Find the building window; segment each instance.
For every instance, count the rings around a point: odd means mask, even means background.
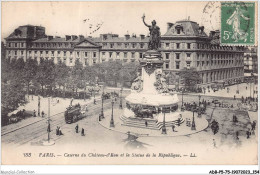
[[[116,54],[117,58],[119,58],[120,53],[118,51]]]
[[[176,69],[180,69],[180,62],[178,61],[176,61]]]
[[[133,58],[135,58],[135,53],[133,52],[131,56]]]
[[[110,45],[110,48],[113,48],[114,44],[112,42]]]
[[[96,58],[97,55],[96,52],[93,52],[93,58]]]
[[[192,53],[186,53],[188,60],[190,58],[191,54]]]
[[[21,43],[21,47],[24,47],[24,43]]]
[[[170,55],[170,53],[165,53],[165,58],[168,59],[169,59]]]
[[[17,43],[15,43],[15,47],[17,47]]]
[[[169,63],[166,63],[165,66],[166,69],[169,69]]]
[[[9,43],[8,46],[11,47],[11,43]]]
[[[134,42],[132,45],[132,48],[135,48],[136,44]]]
[[[117,43],[118,47],[119,46],[123,45],[121,43]]]
[[[44,47],[44,44],[42,42],[41,47]]]
[[[176,48],[179,49],[180,47],[180,43],[176,43]]]
[[[43,56],[43,51],[40,51],[40,56]]]
[[[54,56],[54,51],[51,51],[51,56]]]
[[[176,59],[180,59],[180,53],[176,53]]]
[[[96,60],[93,60],[93,64],[96,64]]]
[[[21,55],[25,54],[23,53],[25,52],[21,51]]]
[[[170,45],[170,43],[165,43],[165,48],[167,48],[168,49]]]
[[[177,34],[180,34],[180,29],[177,29]]]
[[[105,52],[102,52],[102,57],[105,57]]]
[[[75,52],[77,53],[77,57],[79,57],[80,53],[81,52]]]
[[[85,65],[88,65],[87,60],[86,58],[85,61]]]
[[[72,57],[73,56],[73,52],[70,52],[70,56]]]
[[[8,51],[8,55],[12,54],[11,53],[11,51]]]
[[[139,53],[139,58],[143,58],[143,53]]]
[[[70,58],[70,63],[72,63],[72,58]]]
[[[58,56],[60,56],[60,51],[58,51]]]
[[[88,57],[88,52],[85,52],[85,57]]]
[[[204,61],[200,62],[202,63],[202,68],[204,65]]]
[[[190,68],[190,63],[192,62],[188,61],[186,62],[187,68]]]
[[[125,45],[125,48],[129,47],[128,46],[127,42]]]
[[[127,53],[125,51],[124,56],[124,58],[127,58]]]
[[[112,58],[112,52],[109,52],[109,57]]]
[[[64,62],[66,62],[66,58],[64,57],[63,61],[64,59]]]
[[[140,45],[140,48],[143,48],[144,46],[144,44],[142,42]]]
[[[14,55],[17,56],[17,51],[14,51]]]
[[[189,43],[187,43],[187,49],[191,49],[191,44]]]
[[[200,62],[198,60],[197,63],[197,67],[198,67]]]

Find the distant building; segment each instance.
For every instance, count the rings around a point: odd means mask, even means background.
[[[244,72],[247,73],[257,73],[258,71],[258,62],[257,51],[257,47],[249,47],[245,50],[244,55]]]
[[[124,37],[120,37],[116,34],[101,34],[100,37],[94,38],[74,35],[70,36],[66,35],[64,38],[49,36],[45,35],[45,27],[27,25],[18,27],[13,33],[6,38],[6,45],[7,52],[6,57],[11,59],[20,57],[25,60],[29,58],[38,59],[53,59],[55,63],[64,62],[68,66],[74,66],[75,60],[79,59],[83,65],[91,65],[111,60],[120,60],[124,62],[133,62],[143,58],[144,53],[148,47],[148,37],[144,35],[139,36],[126,34]],[[212,31],[209,36],[204,31],[204,27],[199,25],[195,22],[187,20],[183,20],[175,23],[168,23],[168,28],[166,33],[161,36],[161,50],[162,56],[165,61],[164,67],[164,71],[168,74],[174,77],[175,81],[171,83],[181,86],[177,73],[186,68],[195,68],[199,73],[202,79],[201,85],[207,85],[217,83],[230,84],[242,81],[244,74],[244,48],[237,46],[220,46],[219,41],[219,31]]]

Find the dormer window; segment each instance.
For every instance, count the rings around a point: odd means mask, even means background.
[[[178,24],[175,28],[177,32],[178,35],[179,33],[180,35],[181,31],[183,31],[183,26],[179,25]]]

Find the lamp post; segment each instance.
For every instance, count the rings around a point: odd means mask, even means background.
[[[181,111],[184,111],[183,100],[183,95],[184,89],[182,87],[182,102]]]
[[[101,98],[101,105],[102,103],[101,108],[101,118],[105,119],[103,118],[106,118],[104,116],[103,107],[104,93],[103,91]]]
[[[40,96],[38,94],[38,115],[40,118]]]
[[[165,121],[165,107],[163,110],[164,115],[163,122],[162,130],[162,134],[167,134],[166,130]]]
[[[122,95],[123,87],[122,85],[120,92],[121,94],[120,98],[120,102],[119,106],[121,110],[123,108],[122,105]]]
[[[191,130],[196,130],[196,128],[194,116],[194,108],[193,110],[193,114],[192,125]]]
[[[200,103],[201,95],[197,96],[199,97],[199,106],[200,108]]]
[[[112,105],[112,111],[110,123],[110,127],[115,127],[114,123],[113,114],[113,107],[114,103],[113,98],[111,103]]]
[[[48,97],[48,121],[47,119],[48,123],[48,127],[47,129],[48,135],[48,144],[50,141],[50,134],[51,130],[50,125],[50,97]]]

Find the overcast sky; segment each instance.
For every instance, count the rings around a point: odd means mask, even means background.
[[[190,20],[195,21],[202,25],[204,16],[203,11],[208,2],[2,2],[2,39],[6,37],[16,28],[21,25],[31,24],[32,25],[40,25],[45,27],[47,35],[61,36],[74,34],[77,35],[81,34],[85,36],[88,35],[97,36],[102,33],[115,33],[122,36],[128,32],[130,34],[134,33],[138,35],[141,34],[148,34],[148,30],[144,25],[141,18],[145,12],[146,18],[146,22],[150,24],[153,19],[157,20],[157,24],[161,29],[161,33],[164,34],[167,28],[167,22],[171,22],[173,23],[179,20],[187,19],[190,15]],[[97,29],[98,24],[102,24],[99,30],[93,33],[92,31]],[[204,26],[208,28],[212,26]]]

